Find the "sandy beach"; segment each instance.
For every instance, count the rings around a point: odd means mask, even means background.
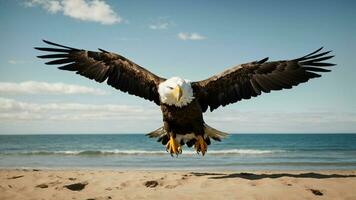
[[[356,171],[352,170],[342,171],[262,171],[245,172],[235,171],[216,172],[178,171],[127,171],[105,170],[49,170],[27,169],[1,169],[0,174],[0,200],[31,199],[35,200],[48,199],[72,199],[95,200],[120,199],[206,199],[311,199],[339,199],[352,200],[356,199]]]

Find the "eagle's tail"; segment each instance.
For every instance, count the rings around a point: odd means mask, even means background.
[[[220,141],[224,138],[228,136],[228,133],[223,132],[218,130],[211,127],[205,123],[204,124],[204,133],[205,131],[204,138],[205,138],[209,137],[217,141]],[[168,132],[163,128],[165,127],[161,127],[147,134],[148,137],[153,138],[158,138],[158,142],[162,142],[162,144],[166,145],[169,139],[169,135]]]
[[[228,133],[223,132],[218,130],[211,127],[205,123],[204,124],[205,137],[207,136],[217,141],[220,141],[224,138],[228,136]]]
[[[154,138],[158,137],[158,142],[162,142],[163,145],[166,145],[167,144],[169,139],[169,135],[167,131],[165,130],[163,126],[147,134],[146,135],[150,138]]]

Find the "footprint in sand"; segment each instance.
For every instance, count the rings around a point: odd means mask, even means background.
[[[76,183],[62,186],[70,190],[75,191],[79,191],[83,190],[86,186],[87,184],[88,186],[88,182],[83,182],[79,183]]]
[[[10,177],[7,179],[16,179],[24,177],[24,175],[20,175],[16,176]]]
[[[49,186],[47,184],[43,183],[36,186],[38,188],[45,189],[43,188],[48,188]]]
[[[310,191],[315,195],[318,196],[323,196],[323,194],[320,190],[314,189],[307,189]]]
[[[107,196],[105,197],[101,197],[89,198],[85,200],[109,200],[113,198],[111,196]]]
[[[153,188],[159,185],[159,183],[157,181],[153,180],[149,181],[146,181],[144,184],[145,186],[149,188]]]

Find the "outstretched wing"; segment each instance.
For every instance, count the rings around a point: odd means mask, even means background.
[[[76,73],[101,83],[107,80],[107,84],[124,92],[144,98],[155,102],[158,106],[160,103],[158,89],[158,84],[166,79],[159,77],[124,57],[120,55],[116,54],[100,49],[100,52],[88,51],[69,47],[57,44],[44,40],[45,43],[56,47],[55,48],[51,47],[50,48],[44,47],[35,47],[35,49],[42,51],[50,52],[51,54],[38,56],[39,58],[48,59],[54,59],[51,61],[45,63],[49,65],[63,65],[57,68],[62,70],[75,71]]]
[[[258,61],[239,65],[235,67],[228,69],[221,73],[204,80],[197,82],[193,82],[192,86],[204,112],[205,112],[209,106],[211,111],[212,111],[220,106],[224,106],[245,99],[258,96],[263,92],[268,93],[273,90],[289,89],[312,78],[320,77],[321,75],[315,72],[329,72],[330,70],[325,68],[336,64],[322,62],[333,57],[334,56],[327,56],[331,51],[320,53],[322,47],[314,52],[302,57],[296,59],[270,62],[266,62],[268,58]]]

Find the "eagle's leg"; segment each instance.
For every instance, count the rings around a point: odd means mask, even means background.
[[[198,135],[196,138],[195,149],[197,152],[197,153],[201,152],[203,156],[204,156],[207,150],[207,144],[204,139],[201,135]]]
[[[170,139],[167,144],[166,147],[167,151],[172,155],[175,154],[177,155],[182,153],[182,150],[180,145],[175,139],[173,135],[172,136],[171,134]]]

